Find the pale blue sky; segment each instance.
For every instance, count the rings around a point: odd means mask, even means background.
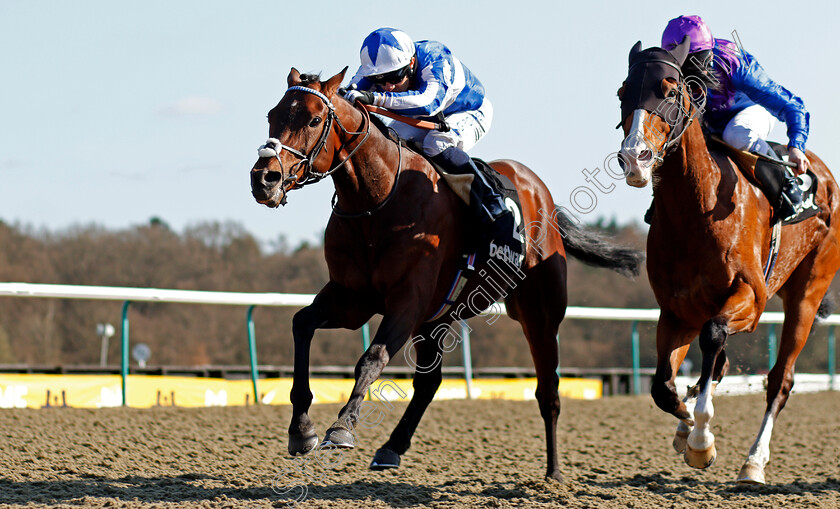
[[[267,243],[284,236],[293,246],[302,240],[319,241],[330,213],[331,181],[291,193],[287,207],[271,210],[257,204],[250,195],[248,173],[267,134],[266,112],[283,96],[290,67],[328,77],[349,65],[348,80],[358,65],[358,48],[369,31],[381,26],[400,27],[416,39],[434,39],[445,43],[484,83],[495,110],[493,127],[471,154],[487,159],[510,158],[522,161],[543,177],[558,204],[568,204],[570,191],[586,183],[581,170],[602,168],[605,157],[619,148],[617,89],[625,76],[628,50],[639,39],[645,47],[657,45],[666,22],[679,14],[701,14],[718,37],[729,38],[733,29],[772,77],[802,97],[812,116],[809,146],[831,167],[840,168],[840,103],[837,90],[838,2],[704,2],[702,10],[685,2],[555,2],[509,1],[337,2],[101,1],[53,2],[0,0],[0,219],[55,230],[76,224],[123,228],[160,217],[178,230],[204,220],[235,221]],[[618,182],[610,194],[599,193],[595,210],[582,219],[617,218],[620,222],[639,221],[650,201],[651,188],[637,190]],[[782,125],[773,139],[786,142]]]

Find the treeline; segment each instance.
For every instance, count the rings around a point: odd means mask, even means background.
[[[110,230],[95,226],[81,226],[54,233],[0,222],[0,281],[86,285],[168,288],[191,290],[248,292],[316,293],[329,278],[321,247],[305,244],[292,248],[281,245],[266,250],[243,226],[231,223],[201,223],[178,234],[157,218],[147,224],[120,230]],[[114,323],[119,338],[121,302],[0,297],[0,364],[59,365],[99,364],[101,342],[96,333],[97,323]],[[129,310],[131,343],[147,343],[152,353],[148,365],[244,365],[249,362],[244,307],[135,302]],[[629,322],[565,320],[560,329],[561,366],[573,367],[628,367],[632,364]],[[657,307],[645,273],[634,281],[605,270],[587,267],[570,258],[568,288],[570,305],[637,308]],[[532,366],[528,345],[517,323],[505,317],[489,325],[484,317],[470,320],[474,367]],[[266,307],[254,311],[259,364],[291,365],[293,348],[291,321],[295,309]],[[357,331],[319,331],[313,341],[311,359],[312,365],[354,365],[361,351],[361,334]],[[727,350],[735,371],[758,372],[768,369],[767,326],[761,326],[755,334],[730,337]],[[826,327],[818,327],[798,363],[799,372],[825,372],[827,368]],[[647,232],[634,225],[622,226],[600,222],[591,226],[623,244],[643,249]],[[655,366],[655,323],[639,323],[642,367]],[[111,340],[108,359],[111,365],[119,362],[119,341]],[[461,353],[458,348],[445,356],[444,365],[460,365]],[[700,366],[700,353],[695,344],[689,355],[696,367]],[[402,354],[391,363],[405,365]],[[370,322],[374,333],[379,318]],[[770,309],[780,309],[776,299]]]

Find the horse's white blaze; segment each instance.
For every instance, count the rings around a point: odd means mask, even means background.
[[[644,109],[636,109],[633,114],[631,127],[627,136],[623,141],[619,155],[623,161],[626,181],[628,185],[636,187],[644,187],[650,182],[652,169],[654,161],[654,148],[649,146],[644,131],[645,122],[648,114]]]
[[[694,417],[695,425],[688,438],[687,442],[690,447],[695,450],[706,450],[714,444],[714,436],[710,431],[709,423],[714,416],[714,407],[712,402],[712,398],[716,382],[707,383],[705,390],[700,393],[697,399],[694,409]]]
[[[769,410],[765,415],[759,432],[754,443],[750,449],[749,454],[747,459],[747,463],[751,463],[763,468],[769,462],[770,456],[770,451],[769,446],[774,425],[774,419],[771,412]]]

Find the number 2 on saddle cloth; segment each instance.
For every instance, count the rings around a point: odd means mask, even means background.
[[[523,218],[521,202],[514,186],[510,179],[494,170],[491,166],[481,159],[473,158],[473,161],[486,180],[502,198],[507,209],[511,211],[513,222],[502,229],[483,226],[469,229],[471,237],[466,240],[470,253],[464,253],[459,269],[447,295],[439,310],[427,321],[432,321],[443,315],[457,299],[470,278],[475,274],[475,267],[487,263],[493,271],[500,273],[502,280],[506,279],[501,273],[513,274],[519,272],[526,249],[526,236],[521,233]],[[472,195],[470,191],[473,176],[447,173],[438,165],[429,159],[433,166],[453,191],[469,208],[477,205],[470,202]],[[507,235],[519,240],[522,252],[510,251],[509,243],[496,237]]]

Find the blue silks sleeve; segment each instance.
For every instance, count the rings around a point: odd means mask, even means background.
[[[770,78],[762,66],[748,52],[742,52],[741,59],[741,65],[734,71],[732,78],[735,88],[743,92],[754,102],[765,108],[778,119],[787,125],[787,133],[789,140],[788,147],[796,147],[804,152],[809,130],[809,115],[801,98],[797,96]]]

